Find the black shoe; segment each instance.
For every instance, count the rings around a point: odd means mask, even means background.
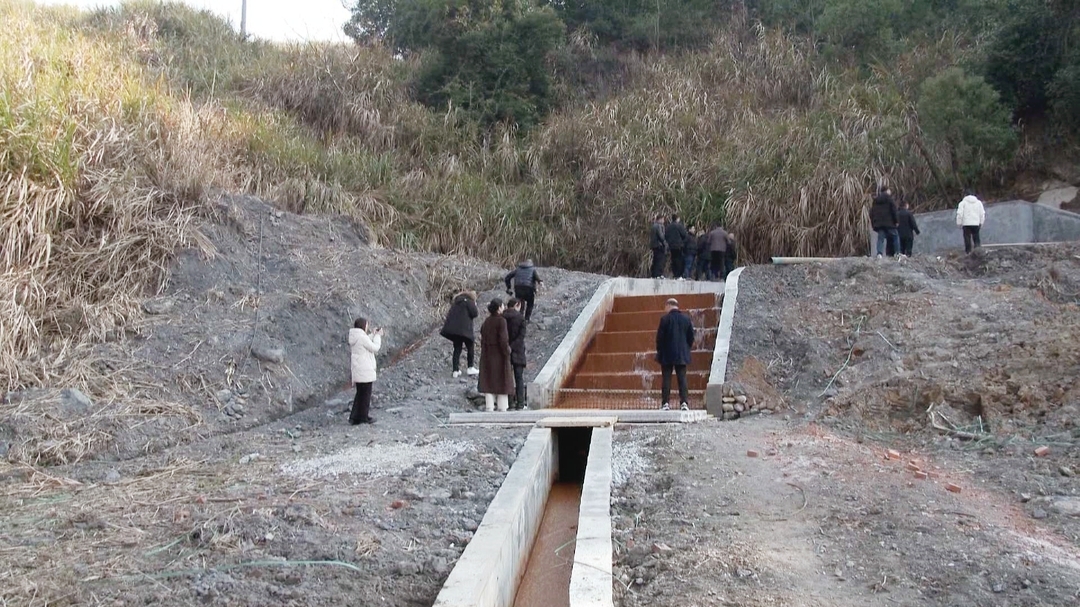
[[[373,424],[377,421],[373,418],[369,417],[364,420],[360,423],[369,424]]]

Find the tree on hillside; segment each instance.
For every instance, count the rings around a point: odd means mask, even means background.
[[[716,25],[726,17],[740,0],[543,0],[544,4],[550,5],[564,21],[570,30],[585,29],[603,43],[632,47],[641,50],[699,46],[708,42]]]
[[[361,44],[383,40],[399,53],[422,52],[424,60],[414,84],[415,98],[432,107],[461,109],[485,125],[504,121],[525,129],[537,123],[553,106],[554,93],[546,60],[563,39],[564,25],[550,8],[537,6],[532,0],[356,0],[346,32]]]
[[[922,84],[917,108],[921,127],[931,140],[945,148],[950,160],[950,169],[958,184],[972,184],[989,171],[1009,160],[1015,149],[1017,138],[1012,127],[1008,108],[1002,104],[998,94],[983,78],[966,74],[962,69],[954,67],[928,79]]]

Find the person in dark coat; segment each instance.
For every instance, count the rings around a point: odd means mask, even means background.
[[[685,226],[680,220],[678,214],[673,214],[665,230],[665,239],[670,256],[672,276],[677,280],[682,279],[684,274],[685,252],[685,248],[691,245],[692,240]]]
[[[893,251],[900,251],[900,246],[897,228],[899,223],[898,210],[895,202],[888,187],[879,188],[878,194],[873,198],[870,214],[871,223],[874,230],[878,234],[876,250],[879,258],[886,252],[886,240],[890,243]]]
[[[726,236],[726,249],[724,259],[725,268],[724,273],[725,278],[733,272],[737,259],[737,248],[735,238],[733,234],[727,231]]]
[[[898,230],[900,249],[900,254],[909,257],[912,255],[914,238],[920,231],[913,213],[910,211],[908,202],[903,201],[898,212]]]
[[[681,410],[689,410],[686,368],[690,361],[695,336],[691,318],[680,311],[678,301],[673,298],[667,300],[665,306],[666,314],[662,317],[657,330],[656,341],[657,361],[662,367],[661,410],[670,410],[669,401],[671,387],[671,373],[675,372],[678,382]]]
[[[697,266],[694,277],[695,280],[702,279],[709,280],[709,270],[711,262],[711,256],[709,234],[707,229],[704,227],[699,230],[697,242]]]
[[[688,280],[693,279],[696,271],[696,265],[698,246],[698,229],[694,226],[688,227],[689,238],[684,248],[684,270],[682,277]]]
[[[530,258],[518,264],[516,268],[508,273],[504,278],[507,294],[512,295],[524,304],[524,318],[527,323],[531,318],[535,303],[535,296],[537,288],[543,283]],[[511,284],[514,285],[511,291]]]
[[[475,302],[477,294],[473,291],[464,291],[455,296],[441,331],[440,335],[452,342],[454,347],[452,358],[452,374],[455,379],[461,376],[459,364],[463,348],[467,349],[467,375],[476,376],[479,372],[475,365],[475,348],[473,320],[478,317],[478,310]]]
[[[664,277],[664,268],[666,264],[666,258],[667,244],[665,236],[665,229],[663,223],[663,217],[659,215],[655,217],[650,229],[650,248],[652,252],[652,261],[650,277],[655,279]]]
[[[520,302],[514,298],[507,300],[506,308],[502,314],[506,320],[515,388],[515,401],[511,407],[516,410],[527,409],[524,373],[526,366],[526,353],[525,340],[527,332],[527,324],[519,310]]]
[[[495,298],[488,305],[489,316],[481,326],[481,345],[478,390],[484,394],[486,411],[494,411],[497,405],[498,411],[507,411],[509,396],[514,391],[513,374],[507,320],[501,315],[505,308],[501,299]]]

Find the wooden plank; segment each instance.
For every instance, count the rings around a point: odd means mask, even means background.
[[[609,427],[614,425],[617,421],[617,417],[612,416],[608,417],[569,417],[562,416],[558,417],[548,417],[540,420],[535,424],[539,427],[548,428],[577,427]]]

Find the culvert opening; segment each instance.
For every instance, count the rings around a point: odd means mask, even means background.
[[[574,560],[581,499],[593,429],[589,427],[564,427],[552,429],[558,460],[557,474],[544,508],[544,513],[515,596],[514,607],[570,607],[570,583]]]

